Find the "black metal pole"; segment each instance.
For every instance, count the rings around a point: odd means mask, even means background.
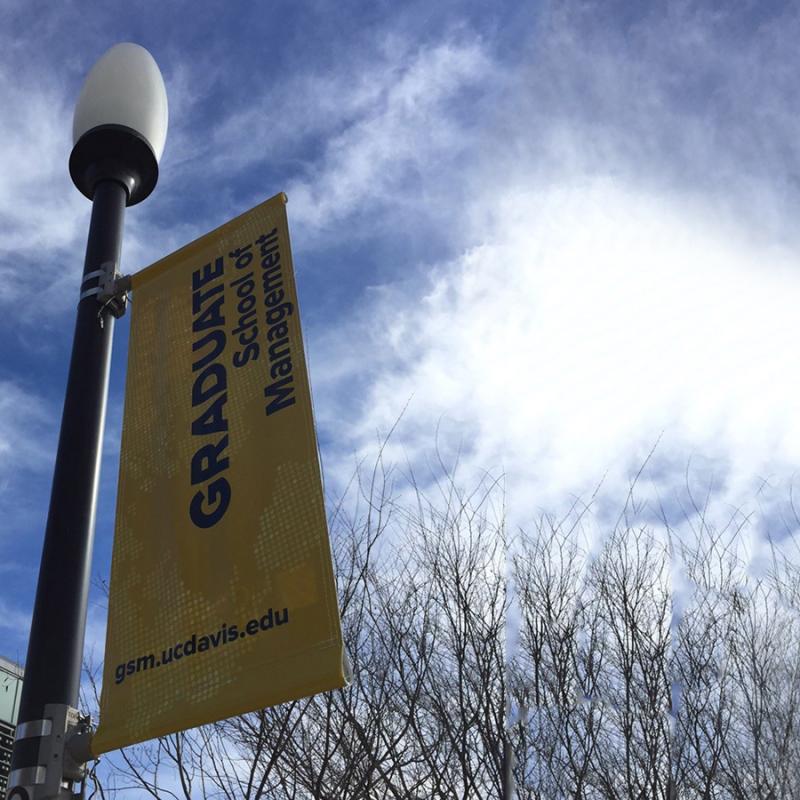
[[[18,726],[43,720],[46,704],[62,704],[77,708],[79,692],[95,521],[96,502],[106,406],[114,317],[101,307],[96,294],[90,294],[79,301],[49,509],[25,669]],[[109,262],[118,265],[128,191],[120,181],[102,180],[95,187],[81,293],[98,285],[98,277],[85,277]],[[29,736],[15,741],[10,774],[38,766],[40,736]]]

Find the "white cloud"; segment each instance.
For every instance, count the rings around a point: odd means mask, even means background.
[[[50,438],[55,427],[52,415],[52,409],[35,393],[27,391],[12,381],[0,380],[0,495],[4,484],[16,478],[21,471],[30,470],[38,470],[50,463],[53,455],[48,451],[51,445]]]
[[[534,40],[519,63],[506,73],[495,131],[507,144],[496,148],[495,171],[505,178],[529,171],[552,178],[610,174],[644,185],[654,192],[678,190],[740,217],[740,224],[760,231],[766,240],[780,238],[798,243],[794,222],[800,202],[800,125],[794,112],[798,105],[796,38],[800,32],[800,17],[796,9],[746,8],[681,2],[622,10],[621,5],[590,2],[552,3],[542,17]]]
[[[330,227],[354,212],[369,216],[369,205],[389,200],[393,190],[399,190],[390,205],[405,203],[412,206],[423,204],[427,199],[407,195],[409,178],[421,178],[427,169],[438,175],[437,160],[442,158],[449,167],[454,157],[462,153],[470,142],[469,132],[457,120],[450,105],[460,91],[476,83],[488,81],[491,64],[481,44],[446,42],[438,46],[420,50],[412,55],[407,66],[395,74],[386,74],[387,81],[380,93],[358,118],[341,133],[328,140],[323,169],[313,171],[308,180],[298,181],[289,187],[300,221],[315,227]],[[420,179],[421,185],[426,188],[434,182]]]
[[[66,167],[70,150],[71,112],[67,108],[63,86],[41,80],[34,82],[27,76],[21,76],[6,63],[0,76],[0,95],[3,99],[3,113],[0,117],[0,135],[4,144],[0,152],[0,305],[23,316],[35,316],[40,310],[33,308],[35,296],[50,307],[62,307],[65,302],[63,287],[74,281],[82,265],[81,240],[85,235],[89,205],[72,187]],[[79,254],[67,271],[61,266],[73,251]],[[18,302],[25,298],[31,305]]]
[[[695,452],[720,463],[727,482],[741,492],[761,470],[788,469],[800,459],[800,423],[793,406],[799,389],[794,363],[795,310],[800,302],[800,280],[791,251],[768,248],[673,196],[654,197],[641,188],[601,179],[571,185],[545,185],[495,198],[484,240],[452,263],[437,265],[429,285],[385,289],[353,329],[346,331],[316,363],[336,362],[339,352],[350,351],[349,368],[319,373],[345,401],[317,403],[326,426],[348,422],[347,433],[363,448],[371,447],[376,429],[388,430],[408,399],[413,397],[402,435],[404,454],[418,464],[441,417],[454,421],[473,469],[504,469],[517,502],[531,509],[570,492],[585,493],[610,469],[609,488],[617,489],[643,460],[663,431],[659,452],[677,471],[668,478],[681,482],[687,459]],[[354,405],[344,386],[358,379],[367,383],[360,402]]]
[[[476,38],[456,37],[421,46],[406,38],[386,35],[374,52],[361,55],[348,54],[331,71],[311,70],[282,81],[217,127],[213,135],[215,144],[211,167],[229,174],[257,163],[281,161],[294,165],[286,190],[290,198],[293,225],[306,240],[338,230],[344,219],[376,234],[378,225],[388,228],[401,224],[393,214],[390,223],[378,210],[406,208],[419,217],[426,215],[425,206],[436,206],[437,188],[433,176],[444,174],[474,142],[460,99],[463,92],[490,84],[493,66],[484,43]]]
[[[360,318],[312,343],[312,365],[323,435],[362,453],[374,446],[376,430],[386,431],[412,398],[393,455],[419,464],[431,450],[433,432],[463,451],[462,465],[505,471],[514,503],[527,507],[545,507],[574,492],[589,492],[608,470],[605,495],[618,497],[661,435],[651,467],[652,493],[672,494],[684,483],[687,463],[732,503],[752,500],[763,475],[785,488],[800,453],[800,427],[792,409],[798,386],[793,371],[793,310],[800,298],[796,259],[798,198],[791,175],[800,174],[800,131],[792,113],[795,84],[784,64],[797,62],[791,44],[800,24],[794,12],[743,29],[741,14],[711,13],[684,3],[620,23],[593,3],[554,4],[542,16],[530,45],[512,61],[485,45],[480,50],[491,91],[477,97],[472,116],[481,120],[479,134],[469,128],[457,160],[437,165],[420,179],[420,216],[436,215],[453,256],[447,262],[407,263],[405,275],[365,293]],[[380,148],[352,128],[352,154],[343,160],[332,146],[317,170],[315,185],[330,189],[342,165],[381,163]],[[418,179],[401,143],[391,168],[407,188]],[[454,131],[463,122],[452,105],[445,107]],[[358,183],[359,169],[344,169]],[[408,119],[419,130],[423,119]]]

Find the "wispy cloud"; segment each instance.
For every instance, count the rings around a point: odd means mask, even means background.
[[[213,131],[213,149],[208,168],[227,174],[256,165],[280,161],[289,180],[285,186],[292,203],[293,223],[308,239],[323,230],[331,235],[346,218],[362,229],[386,224],[377,211],[406,207],[419,216],[436,184],[431,178],[450,169],[470,146],[474,129],[463,109],[463,93],[490,85],[492,63],[480,38],[461,35],[423,46],[403,37],[386,35],[375,50],[360,56],[349,54],[332,70],[311,69],[269,88],[262,96],[250,97],[244,109],[221,122]]]
[[[81,267],[80,258],[64,267],[68,252],[74,249],[80,237],[78,232],[87,215],[87,204],[71,187],[66,165],[70,144],[71,115],[66,112],[64,95],[57,86],[31,82],[14,74],[13,69],[3,69],[0,75],[0,94],[3,98],[4,112],[0,120],[0,131],[4,144],[0,157],[0,297],[0,307],[24,316],[26,306],[18,301],[29,296],[33,285],[52,307],[61,305],[61,290],[66,280],[73,280]]]
[[[9,380],[0,380],[0,484],[14,480],[21,472],[40,469],[51,462],[52,456],[49,450],[54,429],[52,410],[38,395]]]
[[[290,183],[289,189],[296,204],[295,216],[312,228],[333,228],[356,210],[363,219],[372,219],[376,204],[386,209],[405,205],[419,216],[422,208],[436,202],[423,194],[433,193],[435,178],[453,168],[470,145],[475,146],[469,127],[461,123],[458,101],[463,91],[490,79],[491,62],[478,41],[448,42],[410,54],[406,67],[381,76],[385,81],[379,93],[345,129],[328,140],[321,163],[311,168],[307,178]]]
[[[505,83],[506,101],[497,107],[510,146],[495,161],[498,175],[506,176],[524,166],[541,176],[557,177],[566,174],[611,174],[646,183],[653,193],[677,188],[740,218],[739,223],[770,236],[793,236],[790,221],[797,211],[800,148],[796,113],[799,91],[794,76],[798,58],[792,43],[800,31],[800,17],[792,6],[715,6],[690,2],[634,7],[624,3],[552,3],[527,53]]]
[[[369,382],[347,431],[361,441],[371,440],[376,429],[386,429],[412,395],[410,419],[432,431],[442,414],[456,421],[479,466],[500,466],[543,492],[584,489],[615,464],[624,472],[645,456],[662,431],[667,452],[734,459],[738,471],[761,471],[769,464],[791,464],[800,450],[800,429],[792,409],[798,386],[792,368],[794,312],[800,293],[791,251],[765,253],[757,244],[702,217],[686,215],[677,199],[654,199],[634,189],[600,181],[590,186],[562,187],[499,199],[496,214],[505,220],[485,243],[468,251],[454,263],[442,264],[421,293],[405,288],[385,289],[355,330],[344,333],[332,346],[353,352],[353,342],[362,342],[361,355],[344,361]],[[338,374],[336,394],[355,376]],[[353,405],[348,401],[335,407],[337,419]],[[325,353],[321,361],[337,363],[335,353]]]
[[[445,204],[454,255],[445,261],[416,261],[400,281],[367,294],[359,319],[319,344],[315,363],[325,399],[317,404],[324,427],[344,431],[356,450],[372,447],[376,430],[387,430],[411,397],[399,458],[419,459],[435,430],[450,430],[474,468],[504,469],[517,502],[527,508],[592,488],[605,473],[608,493],[619,493],[659,438],[656,478],[663,488],[682,485],[688,460],[697,453],[714,464],[720,488],[736,503],[749,494],[764,473],[789,479],[800,454],[800,430],[791,406],[799,388],[792,368],[794,313],[800,294],[792,230],[797,201],[788,176],[799,168],[797,126],[788,109],[797,90],[781,66],[797,15],[764,20],[752,36],[736,29],[728,13],[709,14],[678,3],[671,12],[609,23],[595,4],[561,4],[545,16],[535,42],[520,62],[511,66],[493,53],[490,68],[503,101],[477,107],[486,113],[481,137],[469,141]],[[337,174],[332,151],[329,174]]]

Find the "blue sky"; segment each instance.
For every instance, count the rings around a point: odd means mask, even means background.
[[[170,105],[170,125],[158,188],[127,216],[122,271],[132,273],[277,192],[285,190],[328,493],[344,487],[357,458],[375,453],[375,443],[408,405],[388,457],[425,471],[437,437],[446,454],[460,449],[464,474],[505,473],[509,513],[517,523],[590,492],[604,478],[600,507],[622,503],[628,482],[658,440],[642,492],[674,502],[688,479],[713,483],[722,506],[756,510],[754,542],[784,511],[800,453],[795,340],[800,299],[800,89],[797,81],[800,16],[792,4],[757,2],[289,3],[51,3],[3,1],[0,14],[0,517],[0,655],[24,661],[90,207],[68,178],[72,109],[86,72],[113,43],[132,40],[150,49],[164,73]],[[104,579],[109,570],[128,322],[117,326],[93,574]],[[94,594],[87,642],[101,649],[104,623],[101,596]]]

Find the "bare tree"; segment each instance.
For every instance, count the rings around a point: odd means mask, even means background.
[[[509,797],[504,777],[510,747],[516,798],[527,800],[631,798],[637,800],[719,800],[800,798],[800,558],[774,537],[769,570],[751,568],[746,552],[750,519],[736,510],[712,524],[711,491],[699,505],[693,499],[676,524],[629,495],[618,519],[606,525],[578,502],[564,518],[544,517],[509,543],[501,483],[488,477],[466,492],[447,469],[425,489],[379,460],[353,482],[356,503],[335,505],[330,517],[345,642],[354,666],[354,685],[121,751],[106,777],[105,796],[124,796],[131,786],[154,797],[396,800]],[[795,516],[783,538],[800,529]]]

